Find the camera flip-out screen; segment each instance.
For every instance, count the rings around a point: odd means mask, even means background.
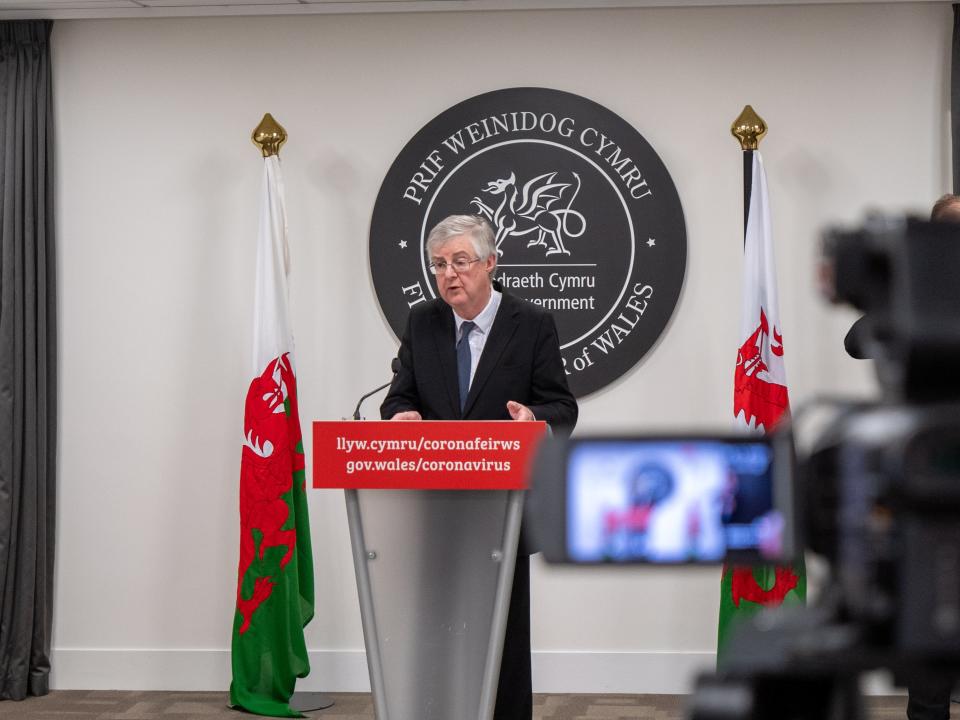
[[[794,551],[790,443],[775,444],[772,438],[720,437],[690,438],[603,438],[570,440],[544,453],[542,472],[537,472],[540,489],[530,509],[542,516],[533,520],[548,560],[577,563],[662,563],[775,562],[790,559]],[[545,486],[554,485],[550,498]]]

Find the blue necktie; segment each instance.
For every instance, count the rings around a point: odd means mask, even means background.
[[[459,388],[460,406],[461,415],[465,405],[470,384],[471,360],[472,362],[471,351],[468,336],[477,325],[471,321],[465,321],[461,326],[461,337],[456,346],[457,366]]]

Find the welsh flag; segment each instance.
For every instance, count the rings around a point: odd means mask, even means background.
[[[752,164],[752,185],[744,248],[744,279],[741,312],[741,337],[743,341],[738,351],[735,371],[733,411],[736,425],[747,431],[762,434],[772,429],[779,419],[789,411],[789,406],[784,359],[784,346],[778,306],[774,253],[765,173],[760,152],[754,150]],[[775,567],[771,566],[739,567],[725,566],[722,574],[718,640],[718,665],[722,665],[727,638],[737,622],[763,608],[790,602],[804,603],[806,593],[805,569],[801,560],[797,567]]]
[[[252,381],[246,396],[240,482],[240,551],[236,610],[233,623],[231,705],[253,713],[278,717],[303,717],[288,705],[297,679],[310,673],[303,629],[313,616],[314,600],[312,556],[305,490],[305,461],[298,414],[297,391],[288,303],[289,257],[286,220],[279,157],[265,158],[257,253]]]

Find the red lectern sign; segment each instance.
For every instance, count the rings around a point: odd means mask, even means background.
[[[370,421],[313,422],[313,488],[380,489],[525,489],[535,448],[547,428],[544,422],[480,421],[434,421],[412,422]]]

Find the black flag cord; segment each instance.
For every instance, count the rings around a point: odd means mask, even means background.
[[[744,247],[745,245],[752,190],[752,170],[754,155],[760,141],[767,132],[766,123],[756,113],[750,105],[746,105],[741,113],[734,121],[731,127],[731,133],[740,143],[743,156],[744,208]]]
[[[952,42],[951,83],[951,126],[953,194],[960,194],[960,3],[953,3],[954,18]]]
[[[744,187],[743,191],[744,205],[744,247],[745,245],[752,190],[752,167],[754,150],[746,148],[743,152],[743,167]]]

